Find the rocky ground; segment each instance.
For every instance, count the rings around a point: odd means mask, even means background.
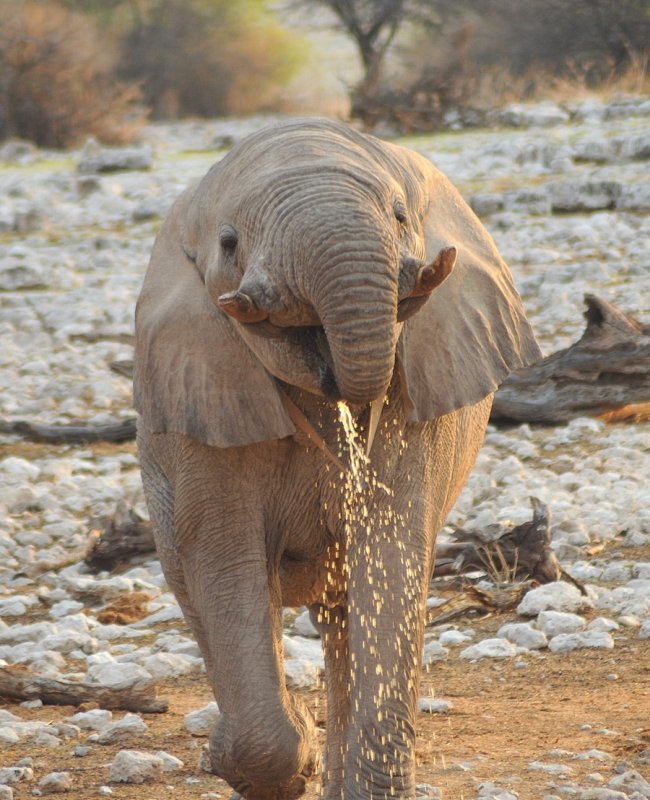
[[[650,794],[650,423],[613,426],[583,417],[564,426],[491,428],[474,472],[448,522],[470,528],[531,518],[529,496],[538,496],[551,508],[554,549],[569,573],[587,585],[586,597],[566,582],[531,591],[513,613],[487,621],[462,621],[433,629],[427,635],[418,746],[420,795],[495,800],[573,797],[583,800],[641,800]],[[97,796],[203,798],[228,795],[226,784],[198,770],[205,720],[184,717],[210,702],[200,655],[154,560],[116,574],[89,575],[78,562],[54,569],[87,544],[90,518],[112,511],[120,498],[145,513],[134,446],[55,447],[29,444],[4,435],[0,460],[0,664],[25,664],[40,675],[79,678],[108,686],[155,677],[172,700],[169,714],[134,715],[38,706],[38,702],[0,706],[0,799],[61,791],[78,800]],[[109,371],[107,362],[130,357],[134,305],[155,232],[174,197],[213,163],[233,141],[264,122],[253,120],[154,126],[146,129],[141,146],[110,151],[89,143],[82,151],[60,154],[9,142],[0,149],[0,419],[49,422],[102,421],[132,415],[129,381]],[[412,138],[405,143],[427,154],[455,182],[485,222],[510,265],[545,353],[567,346],[581,334],[583,293],[594,292],[650,323],[650,102],[631,97],[607,102],[587,101],[571,106],[512,107],[501,121],[512,127]],[[300,609],[287,611],[285,641],[289,681],[303,693],[322,723],[324,712],[319,644]],[[120,618],[114,601],[127,596],[141,611]]]

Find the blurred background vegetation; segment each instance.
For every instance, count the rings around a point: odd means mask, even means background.
[[[445,124],[451,111],[466,124],[482,124],[486,110],[514,100],[565,99],[590,92],[645,92],[649,91],[650,0],[342,0],[0,0],[0,139],[19,136],[50,147],[72,146],[90,135],[111,143],[130,141],[145,119],[171,119],[280,111],[322,112],[355,117],[369,128],[386,123],[398,130],[429,130]],[[336,92],[346,103],[331,101]]]

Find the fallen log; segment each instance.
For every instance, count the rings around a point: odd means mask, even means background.
[[[117,505],[114,515],[101,517],[94,521],[92,534],[95,538],[84,560],[85,564],[93,571],[112,570],[119,564],[125,563],[138,556],[156,553],[151,522],[141,519],[135,511],[127,507],[125,503],[121,502]]]
[[[8,422],[0,420],[0,433],[16,434],[29,441],[53,444],[85,444],[102,441],[106,442],[121,443],[135,439],[137,418],[133,417],[118,421],[96,425],[73,424],[69,425],[45,425],[23,421]]]
[[[550,517],[548,507],[536,498],[530,497],[533,513],[532,520],[510,528],[499,525],[489,526],[484,530],[468,530],[456,527],[449,541],[441,542],[437,545],[434,577],[483,572],[497,583],[511,583],[515,581],[533,580],[543,584],[560,579],[562,570],[551,546]]]
[[[107,687],[89,683],[60,680],[36,675],[22,665],[0,666],[0,697],[21,701],[39,699],[45,704],[78,706],[84,703],[96,703],[100,708],[151,713],[162,713],[168,710],[169,705],[167,700],[156,696],[156,684],[152,682],[141,682],[128,686]]]
[[[440,605],[433,608],[427,609],[425,623],[427,627],[445,624],[459,617],[472,614],[482,617],[515,609],[519,604],[528,590],[538,585],[536,581],[527,581],[491,590],[483,589],[468,583],[462,590]]]
[[[585,315],[587,325],[580,340],[568,348],[557,352],[531,366],[512,373],[501,386],[495,395],[491,420],[507,420],[543,423],[562,423],[578,416],[610,414],[609,420],[643,418],[642,409],[650,416],[650,349],[650,325],[645,325],[629,314],[625,314],[609,302],[588,293],[584,298],[587,308]],[[622,414],[618,417],[610,412],[632,406],[634,413]]]

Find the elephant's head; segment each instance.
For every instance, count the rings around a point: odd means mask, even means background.
[[[539,356],[508,271],[483,227],[447,180],[427,160],[411,152],[358,133],[341,124],[324,121],[293,121],[259,132],[240,143],[195,187],[178,200],[158,237],[137,311],[136,404],[151,430],[183,432],[216,446],[230,446],[286,436],[294,430],[277,390],[276,378],[330,398],[362,405],[385,395],[397,362],[413,419],[429,419],[475,402],[493,391],[508,372]]]

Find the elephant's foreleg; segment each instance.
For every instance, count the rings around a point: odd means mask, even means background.
[[[199,619],[200,645],[207,663],[214,692],[222,714],[210,738],[210,757],[213,770],[248,800],[290,800],[304,792],[306,779],[316,766],[312,719],[307,710],[286,690],[281,642],[281,604],[279,579],[268,555],[262,503],[251,503],[249,476],[235,481],[242,472],[227,460],[239,458],[237,452],[217,452],[184,439],[178,446],[174,500],[174,532],[167,569],[174,578],[174,589],[181,592],[183,609],[190,608]]]
[[[388,527],[375,519],[375,523],[351,538],[348,547],[348,625],[351,656],[351,723],[348,729],[343,795],[345,800],[403,798],[415,797],[415,729],[423,633],[423,621],[430,557],[428,543],[413,537],[398,523]]]
[[[345,755],[347,745],[346,740],[350,714],[350,667],[347,622],[347,609],[340,607],[329,608],[319,605],[310,606],[310,616],[321,635],[324,653],[327,696],[327,741],[324,764],[322,770],[323,800],[338,800],[342,799]]]

